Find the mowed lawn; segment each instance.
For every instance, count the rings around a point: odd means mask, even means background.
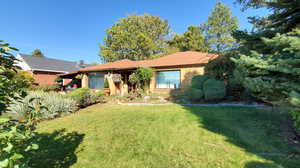
[[[233,107],[185,107],[178,105],[154,106],[132,106],[110,105],[95,105],[82,110],[77,113],[53,120],[41,122],[38,128],[40,148],[32,161],[33,167],[47,168],[60,167],[93,168],[191,168],[300,168],[300,159],[299,154],[292,146],[288,145],[280,135],[280,115],[275,113],[251,108]]]

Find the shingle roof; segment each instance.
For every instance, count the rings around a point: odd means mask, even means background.
[[[68,61],[55,59],[44,57],[40,57],[29,55],[24,54],[20,54],[20,55],[25,62],[29,65],[32,70],[52,71],[57,72],[71,72],[78,71],[80,67],[79,67],[77,62]]]
[[[168,55],[153,59],[150,60],[134,61],[126,59],[121,60],[98,65],[85,68],[82,68],[78,71],[85,72],[98,71],[113,70],[130,69],[140,67],[150,67],[155,68],[164,67],[181,66],[190,65],[205,64],[209,62],[211,60],[217,57],[219,55],[208,53],[189,51],[185,51],[187,52],[178,52]]]

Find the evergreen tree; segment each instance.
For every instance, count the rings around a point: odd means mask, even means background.
[[[256,27],[264,30],[269,29],[276,29],[276,30],[281,32],[282,33],[291,31],[291,30],[300,26],[300,1],[298,0],[237,0],[237,2],[243,5],[243,9],[252,8],[268,8],[273,13],[265,17],[250,17],[251,21]]]
[[[252,18],[252,22],[257,29],[255,32],[249,33],[241,31],[235,32],[234,35],[240,44],[239,50],[240,52],[240,57],[233,60],[238,68],[244,87],[252,91],[252,95],[267,102],[271,102],[275,104],[282,103],[293,109],[290,114],[291,114],[296,127],[300,128],[300,82],[299,78],[300,74],[300,30],[299,26],[300,18],[300,0],[238,0],[238,2],[243,4],[245,8],[252,7],[257,8],[266,7],[271,9],[271,14],[262,18]]]
[[[166,20],[162,20],[160,17],[152,16],[147,14],[143,15],[131,15],[125,18],[120,19],[118,22],[114,23],[112,27],[106,31],[106,36],[104,40],[104,45],[99,46],[101,47],[100,55],[104,62],[108,62],[127,58],[133,60],[139,60],[148,59],[155,55],[159,54],[164,53],[166,45],[166,38],[169,34],[170,30],[168,22]]]
[[[33,56],[42,57],[44,57],[44,55],[40,49],[35,49],[32,53]]]
[[[192,51],[207,52],[209,49],[206,43],[205,44],[205,39],[202,33],[201,32],[199,27],[195,26],[189,26],[187,31],[182,35],[175,35],[173,39],[169,42],[170,45],[174,47],[179,48],[180,51]]]
[[[233,59],[240,71],[243,78],[242,82],[244,86],[252,91],[253,95],[263,100],[268,102],[272,102],[285,101],[289,96],[292,91],[300,92],[300,28],[288,34],[278,34],[272,38],[262,38],[263,45],[263,49],[257,50],[251,50],[249,55],[245,55],[241,54],[240,58],[236,59]]]
[[[232,36],[231,34],[234,30],[238,28],[238,21],[236,17],[232,16],[232,14],[229,7],[225,6],[222,2],[218,2],[209,17],[207,22],[201,25],[201,28],[203,31],[208,43],[212,49],[214,51],[219,53],[227,50],[232,48],[236,45],[236,41],[235,40]]]

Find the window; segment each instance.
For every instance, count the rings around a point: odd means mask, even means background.
[[[174,88],[172,89],[180,88],[180,71],[158,71],[156,75],[156,88]]]
[[[103,89],[104,87],[104,74],[102,73],[89,73],[88,77],[89,79],[89,83],[88,81],[89,87],[89,88],[94,89]]]

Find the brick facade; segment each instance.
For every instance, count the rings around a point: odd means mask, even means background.
[[[52,72],[38,71],[34,71],[33,74],[34,79],[36,80],[33,82],[39,85],[51,85],[55,84],[55,79],[56,79],[58,74],[62,74],[60,73]]]

